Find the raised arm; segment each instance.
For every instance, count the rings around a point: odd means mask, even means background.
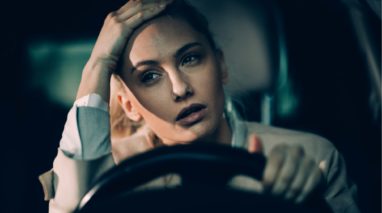
[[[109,92],[111,75],[115,70],[127,40],[134,29],[144,21],[151,18],[161,12],[171,0],[131,0],[119,9],[119,10],[109,13],[105,21],[93,50],[90,58],[83,71],[82,78],[79,89],[77,93],[77,99],[89,94],[95,93],[100,95],[105,101],[109,102]]]
[[[109,117],[108,106],[110,95],[110,83],[111,75],[115,70],[125,45],[134,28],[146,20],[151,18],[161,12],[171,0],[131,0],[119,9],[108,14],[90,57],[83,71],[81,82],[77,94],[77,99],[73,107],[69,112],[68,117],[60,144],[60,148],[54,162],[53,169],[39,177],[43,185],[46,200],[50,200],[49,207],[49,212],[71,212],[75,209],[83,195],[88,191],[95,179],[114,164],[110,151]]]

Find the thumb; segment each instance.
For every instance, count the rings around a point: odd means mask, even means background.
[[[263,148],[261,140],[256,134],[251,134],[248,139],[248,151],[251,153],[261,153],[263,152]]]

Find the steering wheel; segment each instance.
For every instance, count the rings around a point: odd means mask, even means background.
[[[77,209],[77,213],[100,212],[198,212],[202,211],[227,212],[331,212],[326,204],[322,199],[314,198],[301,205],[295,205],[279,199],[260,195],[254,192],[246,191],[227,186],[228,181],[237,175],[244,175],[257,179],[261,178],[265,165],[265,157],[259,154],[251,154],[244,150],[226,146],[206,144],[194,144],[192,145],[180,145],[169,147],[161,147],[126,160],[103,175],[90,191],[84,196]],[[143,190],[134,190],[135,188],[155,179],[168,174],[177,174],[181,179],[180,187]]]

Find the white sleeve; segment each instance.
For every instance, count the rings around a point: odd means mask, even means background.
[[[74,105],[69,112],[60,143],[60,148],[69,158],[80,160],[89,160],[96,159],[111,152],[110,135],[110,121],[108,105],[98,94],[90,94],[75,101]]]

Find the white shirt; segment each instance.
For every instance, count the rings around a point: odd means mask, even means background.
[[[92,183],[93,180],[113,165],[111,158],[110,127],[110,118],[108,105],[98,94],[91,94],[77,100],[68,115],[60,144],[60,148],[66,155],[59,154],[55,160],[53,169],[55,174],[58,178],[54,178],[54,175],[49,176],[46,182],[51,188],[47,187],[52,191],[52,179],[58,181],[57,187],[49,198],[55,197],[50,201],[51,211],[58,209],[67,209],[69,213],[76,205],[78,201],[88,189],[86,183]],[[264,154],[266,155],[276,146],[280,144],[299,145],[303,147],[307,154],[313,158],[317,163],[326,165],[320,165],[327,185],[324,195],[326,200],[334,212],[359,213],[355,200],[356,194],[356,186],[347,180],[345,161],[333,145],[323,138],[310,134],[266,126],[258,124],[241,121],[234,116],[228,105],[226,115],[233,132],[232,145],[235,147],[240,147],[244,148],[246,139],[249,133],[255,133],[260,136],[263,142]],[[69,201],[66,200],[75,197]]]

